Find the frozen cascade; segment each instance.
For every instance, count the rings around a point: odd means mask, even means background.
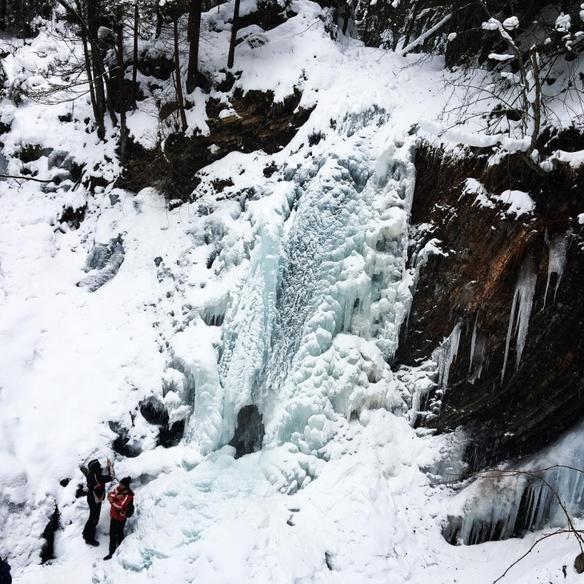
[[[249,274],[235,295],[224,320],[219,367],[220,382],[214,390],[222,395],[221,430],[216,423],[211,441],[218,445],[230,440],[238,411],[244,406],[255,402],[263,414],[266,425],[266,444],[277,444],[293,439],[311,452],[327,441],[326,419],[339,414],[346,416],[368,404],[401,407],[400,385],[387,365],[397,346],[399,328],[407,312],[411,296],[408,277],[404,278],[408,217],[414,183],[411,143],[394,145],[386,113],[376,108],[347,115],[338,128],[312,149],[312,162],[285,173],[279,192],[257,202],[258,215],[255,220],[255,243],[251,254]],[[273,207],[262,221],[259,204]],[[193,418],[200,422],[196,397]]]
[[[494,470],[491,478],[480,478],[456,497],[453,506],[464,500],[462,514],[452,514],[444,530],[444,536],[452,543],[471,545],[514,537],[521,537],[528,531],[541,529],[547,526],[556,527],[567,526],[567,520],[557,498],[564,504],[570,516],[581,516],[584,512],[584,473],[574,469],[582,468],[581,462],[584,455],[584,426],[581,425],[545,451],[515,467],[502,469],[510,472],[509,476],[500,476]],[[519,471],[518,475],[512,476],[513,471]]]
[[[554,295],[554,302],[556,297],[564,270],[566,262],[570,232],[556,236],[549,240],[546,239],[549,249],[548,268],[548,272],[544,297],[543,309],[545,307],[552,274],[556,276]]]
[[[525,259],[521,268],[514,294],[508,328],[503,366],[501,374],[501,382],[505,381],[504,380],[512,335],[516,334],[516,369],[519,365],[526,341],[537,280],[537,276],[533,258],[529,257]]]

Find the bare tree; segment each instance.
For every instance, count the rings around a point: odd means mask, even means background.
[[[0,0],[0,30],[5,30],[6,26],[7,6],[7,0]]]
[[[133,38],[133,56],[132,77],[132,81],[133,91],[136,91],[137,78],[138,60],[138,48],[139,26],[139,22],[140,16],[138,0],[136,0],[134,7],[134,15]]]
[[[116,71],[118,90],[118,101],[120,116],[120,137],[119,141],[120,147],[120,160],[123,165],[126,160],[127,135],[126,112],[126,105],[127,99],[125,93],[125,73],[124,50],[124,34],[123,30],[125,14],[122,3],[116,8],[116,21],[115,25],[116,41],[116,50],[117,64]]]
[[[231,69],[234,65],[235,49],[239,24],[239,20],[240,0],[235,0],[231,34],[228,57],[227,67]]]
[[[189,53],[189,58],[186,85],[188,94],[195,90],[198,76],[198,57],[200,36],[202,0],[191,0],[190,5],[188,27]]]
[[[173,20],[173,31],[174,53],[175,75],[175,83],[178,108],[183,132],[187,129],[187,124],[182,87],[180,64],[179,43],[179,34],[178,27],[179,15],[175,13]]]

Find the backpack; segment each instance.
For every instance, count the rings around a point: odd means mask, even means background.
[[[125,516],[127,518],[128,518],[132,517],[135,511],[135,509],[133,501],[132,502],[131,500],[126,509]]]

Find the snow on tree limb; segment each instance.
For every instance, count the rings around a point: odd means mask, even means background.
[[[452,17],[452,12],[443,18],[435,25],[429,29],[421,35],[416,39],[400,50],[401,56],[405,55],[412,50],[422,44],[426,40],[440,30]]]

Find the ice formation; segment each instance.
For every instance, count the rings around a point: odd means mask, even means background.
[[[541,529],[545,527],[566,527],[571,518],[580,516],[584,511],[584,472],[581,468],[581,462],[584,455],[584,427],[580,426],[542,453],[520,463],[485,472],[471,487],[465,489],[462,513],[455,512],[446,527],[445,536],[452,542],[470,545],[513,537],[521,537],[528,531]],[[451,506],[455,508],[459,501],[453,501]]]
[[[552,276],[555,275],[554,302],[560,285],[566,262],[570,238],[570,233],[555,235],[552,239],[547,241],[549,249],[548,266],[548,272],[544,297],[543,309],[545,308],[547,300],[548,292]]]
[[[438,349],[433,353],[433,359],[438,363],[438,385],[444,391],[448,386],[450,369],[457,357],[460,341],[462,329],[462,323],[458,322],[454,327],[450,335],[443,341]]]
[[[349,114],[312,152],[313,162],[303,168],[286,170],[284,181],[248,204],[241,218],[249,222],[250,246],[247,275],[231,296],[221,328],[218,363],[214,363],[213,349],[201,364],[201,343],[193,352],[196,334],[178,352],[186,363],[188,351],[200,356],[188,366],[195,379],[194,409],[187,434],[205,453],[230,441],[239,409],[253,403],[262,411],[266,424],[266,445],[276,445],[295,437],[310,451],[326,443],[326,433],[310,430],[311,440],[301,439],[313,416],[350,415],[368,404],[398,406],[401,402],[398,386],[386,362],[391,359],[397,346],[399,328],[407,312],[411,293],[403,277],[407,242],[407,220],[413,185],[413,169],[410,143],[396,147],[391,142],[379,153],[373,145],[387,126],[387,113],[375,108]],[[228,250],[220,248],[215,263],[225,261]],[[206,220],[207,224],[217,224],[213,213]],[[180,336],[191,335],[187,329]]]
[[[513,335],[516,339],[515,360],[516,369],[519,365],[527,337],[529,322],[533,305],[537,276],[533,258],[527,257],[521,267],[513,298],[506,341],[504,359],[501,375],[501,382],[504,381],[508,359],[510,346]]]

